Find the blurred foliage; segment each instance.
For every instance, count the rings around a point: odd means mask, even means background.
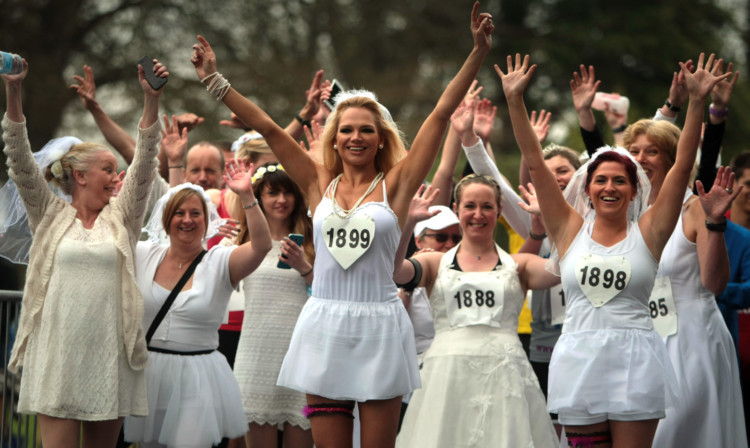
[[[472,47],[468,24],[471,1],[440,2],[387,0],[225,0],[221,2],[191,0],[2,0],[0,49],[21,54],[30,62],[30,72],[24,87],[24,105],[33,148],[39,148],[53,136],[74,134],[88,140],[104,141],[68,86],[74,73],[82,74],[82,64],[92,65],[98,86],[97,97],[106,111],[127,130],[135,132],[142,100],[133,63],[146,53],[165,62],[172,74],[163,99],[164,113],[193,112],[207,119],[191,136],[191,140],[234,140],[239,131],[218,126],[218,121],[229,116],[227,108],[211,98],[197,81],[189,59],[196,34],[203,34],[214,45],[220,70],[236,89],[256,101],[284,126],[304,104],[304,93],[316,69],[323,68],[328,79],[338,78],[348,87],[365,87],[376,92],[411,140],[445,85],[458,69]],[[554,127],[549,139],[582,150],[568,83],[579,64],[594,65],[603,91],[620,93],[631,98],[630,121],[652,115],[665,99],[678,60],[696,59],[700,51],[716,52],[744,72],[746,66],[747,0],[681,0],[610,2],[587,0],[490,0],[481,6],[493,14],[496,28],[494,47],[480,76],[485,95],[500,107],[492,141],[501,170],[515,183],[517,179],[518,156],[493,63],[505,66],[505,54],[528,52],[540,67],[527,96],[528,109],[547,109],[553,113]],[[726,135],[724,161],[744,148],[750,129],[740,117],[750,104],[750,90],[743,74],[734,92]],[[607,128],[602,116],[597,117],[602,128]]]

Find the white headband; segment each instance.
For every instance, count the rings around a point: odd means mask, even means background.
[[[152,211],[148,223],[143,227],[142,231],[148,234],[148,241],[157,242],[167,241],[168,237],[165,230],[162,225],[162,216],[167,202],[178,192],[185,189],[191,189],[198,192],[206,205],[208,212],[208,224],[204,240],[211,238],[217,234],[220,226],[226,224],[226,219],[222,219],[219,215],[214,204],[201,186],[190,183],[185,183],[171,188],[162,197],[158,199]]]

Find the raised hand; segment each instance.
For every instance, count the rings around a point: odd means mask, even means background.
[[[721,110],[727,107],[734,87],[739,77],[739,71],[736,71],[732,77],[718,82],[710,92],[711,101],[716,108]],[[723,71],[723,60],[719,59],[714,65],[711,72],[714,76],[718,76],[724,73],[732,73],[733,67],[733,63],[729,61],[726,72]]]
[[[233,159],[225,163],[225,172],[224,176],[225,185],[240,196],[244,203],[252,202],[254,198],[252,186],[252,174],[254,165],[251,163],[246,165],[243,160]]]
[[[245,123],[233,112],[232,112],[229,120],[221,120],[218,125],[239,129],[246,130],[250,127]]]
[[[8,74],[0,75],[6,85],[13,84],[20,84],[25,78],[28,73],[29,66],[26,60],[22,58],[23,64],[23,69],[20,73],[16,74]]]
[[[519,185],[519,189],[522,195],[526,202],[520,201],[519,200],[518,204],[522,209],[531,214],[536,215],[542,215],[539,207],[538,202],[536,191],[532,183],[528,183],[525,189],[523,185]]]
[[[473,127],[477,102],[475,98],[468,103],[463,101],[454,112],[451,117],[451,123],[455,131],[461,136],[463,142],[463,136],[474,132]]]
[[[320,107],[322,91],[323,93],[322,86],[323,70],[318,70],[314,76],[309,89],[307,89],[305,93],[306,97],[306,103],[303,109],[302,115],[305,117],[313,117],[318,111]]]
[[[492,16],[488,13],[479,13],[479,3],[477,0],[473,7],[471,15],[471,31],[474,38],[474,44],[475,48],[479,48],[488,51],[491,47],[492,39],[491,34],[494,29],[494,25],[492,21]]]
[[[731,205],[732,201],[739,195],[743,188],[742,184],[736,189],[733,188],[735,176],[733,172],[727,167],[722,166],[718,168],[716,177],[713,186],[707,194],[700,179],[696,181],[696,189],[699,195],[700,201],[708,221],[715,223],[720,222]]]
[[[602,81],[597,81],[595,77],[595,73],[593,65],[589,65],[588,71],[582,63],[580,66],[580,75],[576,72],[573,73],[573,78],[570,82],[570,85],[573,98],[574,106],[576,110],[590,109],[596,93]]]
[[[463,104],[469,104],[474,101],[479,99],[479,94],[482,92],[483,88],[482,86],[478,86],[478,80],[475,79],[472,83],[467,92],[464,98]]]
[[[685,79],[690,98],[693,99],[705,100],[705,99],[717,83],[732,76],[730,71],[723,74],[717,75],[712,74],[710,70],[713,68],[715,56],[712,52],[705,61],[705,54],[701,53],[697,64],[693,73],[691,73],[688,67],[685,63],[680,62],[681,71]]]
[[[306,126],[303,129],[308,143],[305,145],[304,141],[300,141],[300,146],[305,150],[307,150],[311,158],[317,162],[323,164],[323,158],[321,150],[322,148],[319,137],[322,135],[323,127],[316,121],[311,121],[311,129]]]
[[[484,142],[488,142],[494,125],[494,122],[497,111],[497,107],[492,105],[492,102],[488,99],[481,99],[477,104],[477,106],[474,112],[474,122],[473,126],[476,133]]]
[[[187,112],[178,115],[175,117],[180,130],[185,129],[189,132],[196,128],[196,127],[201,124],[206,120],[202,117],[200,117],[193,113]]]
[[[495,71],[501,79],[503,90],[507,100],[522,98],[523,94],[529,83],[533,74],[537,67],[536,64],[529,66],[530,58],[526,54],[522,61],[520,53],[515,55],[515,64],[511,55],[507,55],[507,73],[503,73],[497,64],[494,65]]]
[[[148,96],[154,97],[158,97],[161,95],[162,89],[156,90],[152,88],[146,79],[143,67],[140,65],[138,65],[138,72],[139,82],[144,92]],[[156,59],[153,59],[154,65],[153,72],[157,77],[168,78],[169,74],[166,67]]]
[[[162,116],[164,125],[161,133],[162,137],[160,149],[166,156],[171,166],[181,165],[187,150],[188,140],[187,135],[188,131],[188,127],[182,127],[181,133],[177,117],[173,115],[170,121],[166,114]]]
[[[533,129],[540,143],[542,143],[546,138],[548,134],[550,126],[549,124],[551,117],[551,112],[546,112],[543,108],[538,115],[536,111],[531,112],[530,122]]]
[[[669,92],[668,98],[671,104],[676,107],[682,107],[688,99],[688,92],[683,72],[681,70],[674,73]],[[692,60],[687,60],[685,64],[689,71],[693,71],[693,64]]]
[[[74,75],[73,78],[77,84],[71,84],[70,88],[76,91],[76,92],[80,97],[83,105],[86,109],[90,109],[94,107],[98,104],[95,97],[96,91],[96,87],[92,68],[87,65],[83,65],[84,73],[84,77]]]
[[[433,211],[429,211],[429,208],[439,194],[439,189],[429,186],[425,186],[424,184],[419,187],[417,192],[411,201],[408,213],[408,219],[413,221],[415,223],[428,219],[438,214],[440,210]]]
[[[205,77],[214,73],[217,71],[216,64],[216,57],[208,41],[202,36],[198,34],[197,38],[199,42],[193,45],[193,54],[191,58],[191,62],[194,66],[198,77],[202,81]]]

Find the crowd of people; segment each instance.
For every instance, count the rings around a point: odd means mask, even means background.
[[[35,154],[29,144],[21,98],[23,81],[34,61],[17,74],[2,75],[7,101],[2,127],[10,179],[0,192],[0,204],[14,210],[0,222],[0,255],[28,265],[24,297],[8,369],[22,376],[17,412],[37,415],[44,447],[115,447],[137,442],[142,447],[569,447],[747,447],[745,404],[750,384],[750,340],[742,341],[742,310],[750,307],[750,152],[740,153],[728,167],[717,166],[731,95],[739,73],[714,54],[679,63],[665,103],[653,117],[628,122],[627,111],[604,109],[616,143],[606,146],[591,110],[600,84],[593,67],[580,66],[569,84],[585,147],[545,146],[551,114],[526,110],[524,95],[536,69],[529,56],[511,55],[496,70],[522,160],[518,191],[508,183],[489,143],[496,110],[475,80],[492,45],[493,21],[475,2],[470,15],[471,50],[410,143],[388,110],[370,90],[345,90],[331,98],[331,85],[318,70],[297,116],[283,128],[221,75],[211,44],[199,35],[190,60],[199,81],[232,115],[221,124],[244,131],[232,144],[189,142],[189,132],[205,120],[191,113],[159,119],[160,95],[138,66],[145,104],[135,140],[112,120],[96,99],[93,69],[87,66],[72,86],[108,141],[130,166],[118,174],[118,160],[108,147],[70,137],[56,138]],[[501,221],[525,243],[507,252],[494,241]],[[519,316],[524,308],[531,309],[531,341],[519,339]],[[462,150],[468,161],[460,180],[453,177]],[[169,78],[168,68],[154,59],[153,76]],[[673,124],[682,108],[686,109],[682,129]],[[710,116],[702,131],[707,102]]]

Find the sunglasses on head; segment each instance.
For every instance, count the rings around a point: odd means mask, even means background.
[[[454,244],[458,244],[462,238],[462,234],[452,234],[450,235],[446,233],[425,233],[424,236],[433,237],[439,243],[443,243],[447,242],[449,238],[451,239]]]

